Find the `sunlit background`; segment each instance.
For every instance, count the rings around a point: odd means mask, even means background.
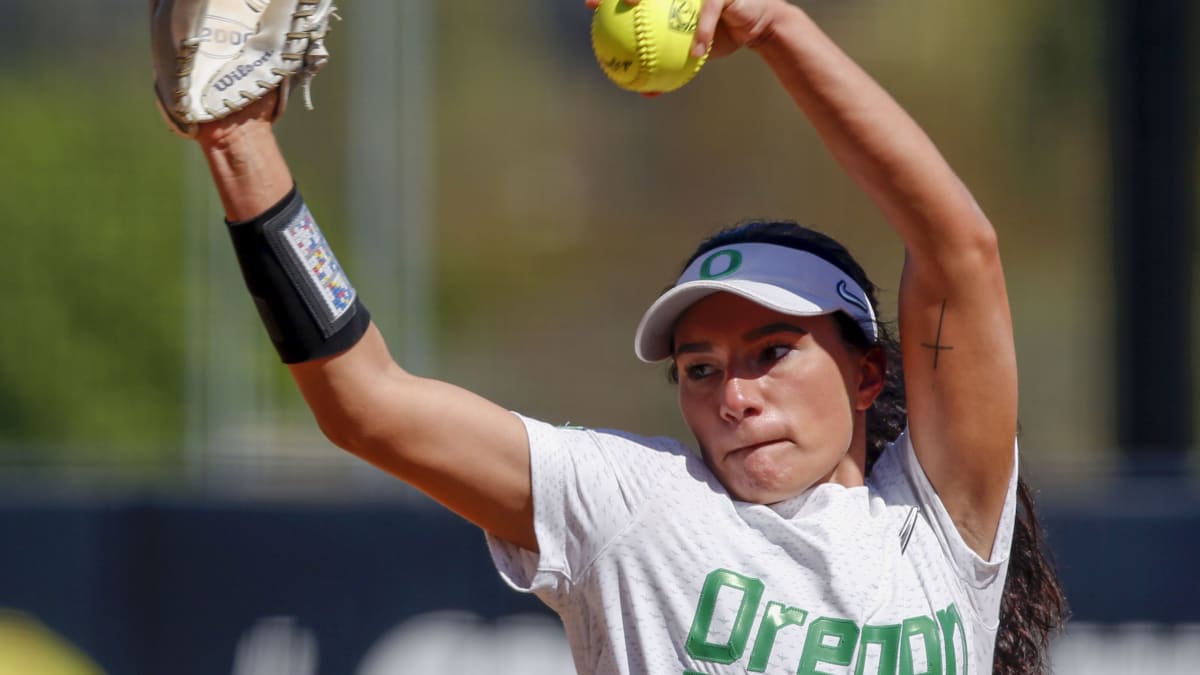
[[[571,673],[561,631],[536,602],[507,590],[488,562],[482,537],[403,486],[326,443],[270,347],[236,270],[213,190],[197,148],[170,135],[154,106],[144,0],[6,0],[0,20],[0,218],[7,294],[0,344],[0,609],[0,674],[70,672],[286,675],[446,672]],[[689,438],[662,369],[639,363],[631,353],[635,322],[701,237],[747,217],[783,217],[816,226],[846,243],[884,290],[885,318],[894,319],[902,247],[867,200],[841,173],[767,69],[750,53],[710,64],[683,90],[651,100],[615,89],[592,59],[583,0],[436,3],[431,0],[345,0],[327,43],[334,58],[314,83],[311,113],[294,97],[278,132],[300,187],[400,363],[541,419]],[[1197,489],[1195,292],[1198,12],[1188,2],[845,0],[802,5],[916,116],[971,188],[999,232],[1012,302],[1021,375],[1022,471],[1035,487],[1077,618],[1054,652],[1059,673],[1191,673],[1200,656],[1200,500]],[[35,670],[43,650],[74,662],[76,670]],[[1132,247],[1131,234],[1161,248]]]

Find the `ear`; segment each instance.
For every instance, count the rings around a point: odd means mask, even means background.
[[[878,346],[873,346],[863,355],[860,363],[858,389],[855,393],[855,410],[860,411],[868,410],[882,391],[886,382],[887,359],[884,350]]]

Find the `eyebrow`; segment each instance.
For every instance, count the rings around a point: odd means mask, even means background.
[[[776,333],[794,333],[802,335],[807,335],[809,331],[794,324],[786,322],[775,322],[750,330],[741,337],[744,342],[751,342]],[[701,353],[710,351],[714,348],[711,342],[692,342],[677,346],[674,350],[674,356],[687,353]]]
[[[769,335],[782,332],[795,333],[803,335],[807,335],[809,331],[801,327],[791,323],[785,322],[776,322],[752,330],[743,335],[743,340],[748,342],[760,339]]]

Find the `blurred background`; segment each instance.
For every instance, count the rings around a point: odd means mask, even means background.
[[[0,339],[0,622],[0,674],[53,672],[274,674],[456,672],[571,673],[560,629],[537,602],[507,590],[490,565],[481,535],[404,486],[331,447],[320,434],[269,345],[241,283],[199,151],[168,133],[154,106],[145,2],[102,0],[6,0],[0,27],[0,217],[9,289]],[[589,13],[580,0],[493,3],[345,0],[327,42],[334,58],[314,83],[315,111],[294,97],[278,132],[302,191],[401,364],[544,420],[688,438],[663,369],[639,363],[630,349],[637,318],[703,236],[747,217],[792,218],[845,241],[884,291],[885,318],[893,319],[902,248],[870,204],[838,169],[767,69],[750,53],[711,63],[683,90],[651,100],[617,90],[590,55]],[[1021,372],[1022,471],[1035,489],[1076,618],[1054,652],[1058,673],[1192,672],[1200,656],[1200,496],[1196,450],[1197,77],[1199,13],[1191,2],[1134,0],[980,3],[846,0],[802,5],[915,115],[969,185],[999,232],[1009,283]]]

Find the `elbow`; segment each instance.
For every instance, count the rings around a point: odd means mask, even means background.
[[[985,220],[983,224],[974,235],[969,243],[968,258],[978,270],[989,272],[1002,277],[1002,265],[1000,252],[999,239],[995,229]]]
[[[954,209],[943,214],[941,220],[948,225],[934,229],[936,240],[946,247],[948,254],[964,259],[974,264],[999,264],[999,240],[998,233],[973,197],[968,192]]]
[[[386,356],[373,355],[363,345],[371,346],[366,340],[352,350],[333,358],[293,365],[290,369],[298,387],[320,430],[331,443],[342,449],[351,450],[359,446],[372,420],[378,418],[381,406],[395,387],[392,381],[407,375]]]
[[[317,417],[318,426],[328,441],[340,449],[365,461],[398,475],[402,474],[406,463],[404,453],[399,450],[405,446],[398,438],[396,429],[384,429],[383,425],[372,422],[367,418],[352,414],[340,413],[335,415],[326,414]]]
[[[343,409],[326,409],[314,410],[314,415],[319,428],[322,433],[329,442],[340,449],[361,457],[364,449],[370,445],[369,437],[370,431],[359,417]]]
[[[413,447],[416,432],[410,415],[404,413],[410,409],[411,392],[410,385],[418,379],[396,370],[384,377],[372,379],[369,385],[354,389],[354,395],[343,395],[325,405],[313,409],[320,430],[333,445],[375,465],[386,464],[389,471],[394,472],[406,463],[407,448]]]
[[[329,442],[340,449],[353,453],[355,447],[359,445],[359,437],[353,425],[346,420],[343,416],[317,413],[315,416],[319,429]]]
[[[365,424],[372,414],[364,409],[364,399],[359,396],[344,395],[327,397],[318,405],[309,405],[320,430],[329,442],[341,449],[353,452],[364,444],[367,431]]]
[[[957,264],[958,271],[978,273],[1000,273],[1002,268],[998,235],[993,227],[985,219],[980,225],[964,235],[961,241],[957,244],[953,259]]]
[[[999,238],[995,229],[981,212],[976,217],[968,220],[969,224],[940,232],[935,239],[927,241],[928,250],[922,257],[933,264],[930,269],[939,269],[941,278],[948,280],[971,278],[1002,277],[1002,268]]]
[[[907,255],[928,272],[953,278],[958,273],[1000,268],[1000,249],[998,233],[974,198],[960,182],[951,187],[944,188],[938,199],[913,200],[892,202],[892,209],[885,209],[884,214],[897,230],[904,241]]]

